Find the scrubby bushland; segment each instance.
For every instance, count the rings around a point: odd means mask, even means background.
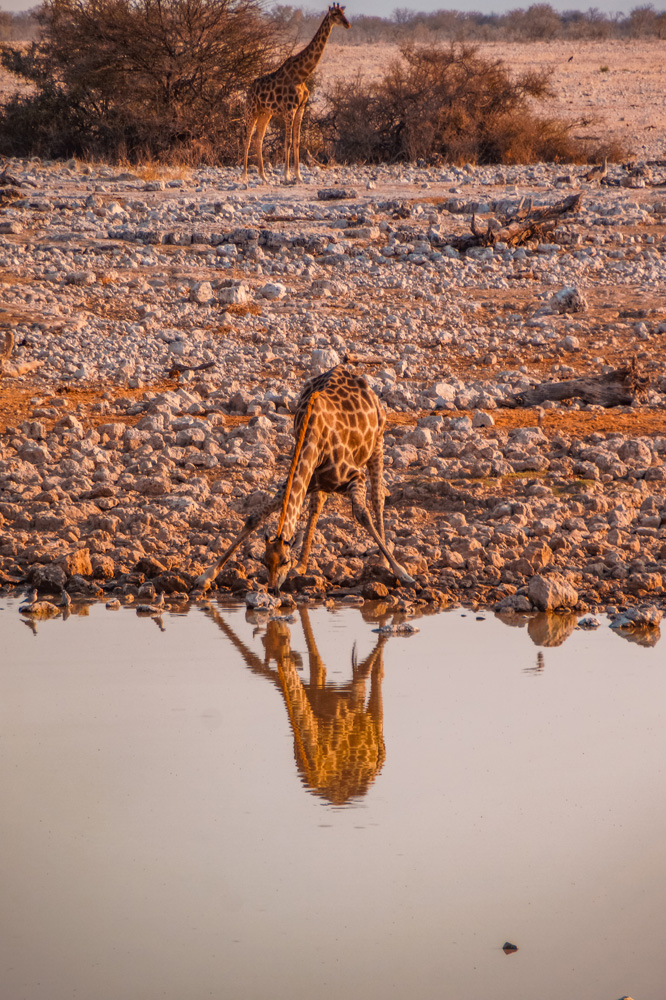
[[[0,153],[7,155],[40,155],[50,158],[74,155],[125,157],[131,160],[147,156],[236,161],[242,111],[241,96],[250,81],[276,59],[275,30],[262,14],[261,0],[46,0],[36,13],[42,37],[25,51],[7,47],[2,52],[2,65],[33,85],[34,94],[13,97],[0,112]]]
[[[448,48],[426,47],[404,47],[401,59],[393,62],[380,82],[370,83],[361,81],[339,83],[327,96],[325,109],[318,122],[323,147],[339,162],[392,162],[423,159],[430,163],[442,162],[515,163],[584,160],[588,151],[570,138],[570,126],[557,119],[539,116],[533,109],[533,101],[550,95],[547,73],[527,73],[513,79],[501,61],[483,59],[473,47],[455,45]]]
[[[32,40],[36,38],[38,33],[38,26],[36,21],[30,11],[22,12],[0,12],[0,42],[23,40]]]
[[[557,12],[549,3],[537,3],[525,8],[510,9],[503,13],[489,13],[443,9],[427,12],[396,8],[391,17],[357,16],[353,18],[353,31],[340,36],[336,44],[354,46],[382,42],[399,44],[414,43],[434,44],[443,42],[506,41],[526,42],[560,39],[572,41],[590,39],[621,38],[666,38],[666,11],[658,11],[650,4],[635,7],[628,14],[604,13],[594,6],[584,11],[572,9]],[[318,24],[317,13],[286,5],[277,5],[270,14],[280,26],[287,28],[299,41],[311,36]]]

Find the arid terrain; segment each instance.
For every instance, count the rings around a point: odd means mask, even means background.
[[[131,168],[94,163],[9,161],[0,216],[0,328],[15,339],[0,384],[0,579],[9,587],[29,582],[43,592],[132,599],[163,592],[169,600],[187,600],[197,577],[234,536],[260,495],[286,477],[292,444],[290,415],[304,380],[348,357],[380,396],[389,416],[386,438],[387,537],[417,585],[398,587],[340,497],[327,501],[307,575],[286,582],[287,601],[353,593],[400,608],[457,601],[506,609],[629,609],[639,622],[655,622],[666,599],[666,377],[666,176],[662,42],[492,47],[516,67],[553,66],[554,112],[585,120],[580,134],[612,134],[633,151],[624,164],[610,164],[603,182],[584,180],[587,168],[558,165],[419,168],[412,166],[304,168],[304,184],[283,186],[277,163],[269,184],[242,183],[239,170]],[[639,386],[627,403],[606,408],[577,396],[526,407],[519,396],[540,383],[604,375],[636,358]],[[519,242],[499,238],[458,250],[472,223],[484,233],[533,208],[550,206],[579,193],[581,204],[543,232]],[[262,540],[256,536],[224,567],[217,584],[239,595],[263,585]],[[330,46],[322,63],[322,77],[356,71],[355,48]],[[391,53],[363,48],[363,72],[375,72]]]

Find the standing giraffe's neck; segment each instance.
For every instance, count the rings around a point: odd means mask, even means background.
[[[319,63],[325,47],[332,30],[334,22],[329,12],[327,13],[312,40],[303,50],[287,60],[291,76],[301,82],[305,81],[311,74]]]

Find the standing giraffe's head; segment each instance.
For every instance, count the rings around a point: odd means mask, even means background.
[[[286,578],[292,563],[291,547],[293,543],[286,541],[280,534],[272,538],[266,533],[265,540],[266,544],[264,562],[268,572],[268,588],[277,595]]]
[[[351,26],[344,14],[345,7],[336,3],[329,6],[328,12],[333,23],[336,24],[336,23],[349,29]]]

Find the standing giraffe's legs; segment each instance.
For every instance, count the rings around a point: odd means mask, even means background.
[[[272,115],[272,111],[263,111],[258,115],[257,122],[257,150],[258,168],[261,179],[265,182],[267,181],[264,169],[262,150],[264,136],[268,125]]]
[[[385,535],[383,515],[384,505],[383,462],[383,440],[380,435],[374,451],[368,460],[367,467],[370,483],[371,501],[375,526],[381,538],[385,542]]]
[[[351,500],[353,515],[362,527],[366,529],[380,549],[387,560],[393,573],[404,583],[411,584],[415,582],[409,573],[396,561],[378,532],[373,523],[365,502],[365,485],[360,473],[359,476],[353,479],[347,490]]]
[[[214,564],[213,564],[195,580],[195,586],[207,589],[214,580],[224,565],[235,551],[244,541],[253,532],[265,522],[270,515],[282,506],[284,491],[282,487],[275,496],[267,498],[264,504],[255,511],[247,518],[241,531]]]
[[[310,504],[310,512],[303,544],[298,562],[295,568],[296,573],[302,575],[306,573],[310,550],[315,531],[318,518],[326,501],[326,494],[321,491],[313,492]]]
[[[257,122],[258,116],[254,113],[248,115],[244,147],[244,156],[243,179],[246,182],[248,178],[248,158],[251,141]]]
[[[294,164],[296,180],[300,182],[302,179],[300,172],[300,141],[301,125],[306,105],[309,95],[309,91],[303,86],[303,95],[294,120],[293,131],[293,138],[292,142],[293,146]]]
[[[284,151],[284,179],[287,183],[290,179],[290,155],[293,139],[293,133],[296,111],[287,107],[285,110],[285,128]]]

